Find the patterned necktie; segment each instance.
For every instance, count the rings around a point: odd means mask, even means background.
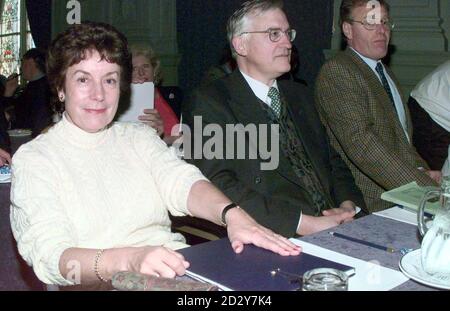
[[[268,96],[271,100],[271,109],[272,109],[278,118],[280,116],[281,108],[281,101],[279,91],[274,87],[270,87],[268,94]]]
[[[378,62],[375,69],[379,75],[384,88],[386,91],[391,101],[391,102],[394,106],[395,109],[395,104],[391,90],[388,82],[386,77],[384,73],[383,67],[381,63],[382,62]],[[396,109],[395,110],[396,112]]]

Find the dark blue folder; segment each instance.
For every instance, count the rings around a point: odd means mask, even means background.
[[[289,291],[301,288],[301,276],[307,271],[316,268],[332,268],[344,271],[349,275],[354,274],[354,268],[325,259],[304,253],[302,253],[298,256],[281,256],[270,251],[262,249],[252,245],[245,245],[243,253],[235,254],[228,239],[221,239],[178,250],[191,264],[188,270],[188,274],[196,278],[195,275],[199,276],[227,289],[243,291]],[[272,275],[271,271],[280,268],[282,272]],[[300,277],[295,279],[294,275]]]

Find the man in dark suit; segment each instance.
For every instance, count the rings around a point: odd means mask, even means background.
[[[191,145],[184,149],[186,158],[199,167],[212,182],[262,224],[285,236],[304,235],[332,227],[353,219],[356,205],[366,209],[361,193],[355,185],[350,171],[330,145],[315,109],[312,96],[306,87],[290,81],[276,81],[279,77],[290,70],[290,55],[295,32],[290,27],[282,8],[282,1],[253,0],[245,3],[233,14],[228,23],[228,35],[238,67],[230,76],[222,78],[195,91],[183,110],[183,118],[193,131],[188,136],[184,130],[185,140]],[[215,147],[209,148],[212,142],[203,136],[203,147],[199,154],[198,136],[202,136],[201,129],[205,132],[228,132],[222,136],[215,133]],[[230,126],[234,128],[240,139],[232,139],[228,133]],[[248,151],[248,157],[240,154],[243,149]],[[266,136],[265,128],[272,131]]]
[[[440,179],[440,172],[430,171],[426,163],[417,153],[411,143],[412,127],[409,112],[395,76],[381,61],[387,54],[391,31],[393,25],[389,18],[389,6],[386,1],[350,0],[343,0],[340,8],[342,33],[346,36],[348,48],[329,60],[321,69],[316,82],[316,104],[326,127],[332,144],[350,168],[371,212],[382,210],[393,205],[380,199],[382,193],[413,181],[426,185],[432,185]]]
[[[10,116],[11,128],[16,129],[31,129],[33,138],[38,135],[47,127],[52,123],[52,112],[50,100],[51,96],[51,91],[45,73],[45,53],[38,49],[34,48],[27,51],[22,58],[21,71],[24,80],[28,81],[22,93],[16,97],[13,96],[18,86],[18,77],[10,77],[6,83],[5,88],[4,95],[0,98],[0,102],[3,107],[12,107]]]

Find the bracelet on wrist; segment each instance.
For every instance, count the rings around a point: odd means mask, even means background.
[[[222,210],[221,217],[221,224],[226,227],[227,226],[225,218],[226,214],[230,209],[235,208],[239,208],[239,207],[236,203],[232,203],[225,206],[226,207]]]
[[[99,262],[101,257],[105,250],[106,249],[102,249],[98,250],[95,256],[94,262],[94,266],[93,269],[95,274],[100,281],[107,283],[108,281],[104,278],[103,277],[100,273],[99,268]]]

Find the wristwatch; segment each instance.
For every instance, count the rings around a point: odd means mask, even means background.
[[[221,221],[222,225],[226,227],[227,225],[225,219],[226,214],[230,209],[235,208],[239,208],[239,207],[236,203],[232,203],[228,205],[227,205],[223,210],[221,214]]]

